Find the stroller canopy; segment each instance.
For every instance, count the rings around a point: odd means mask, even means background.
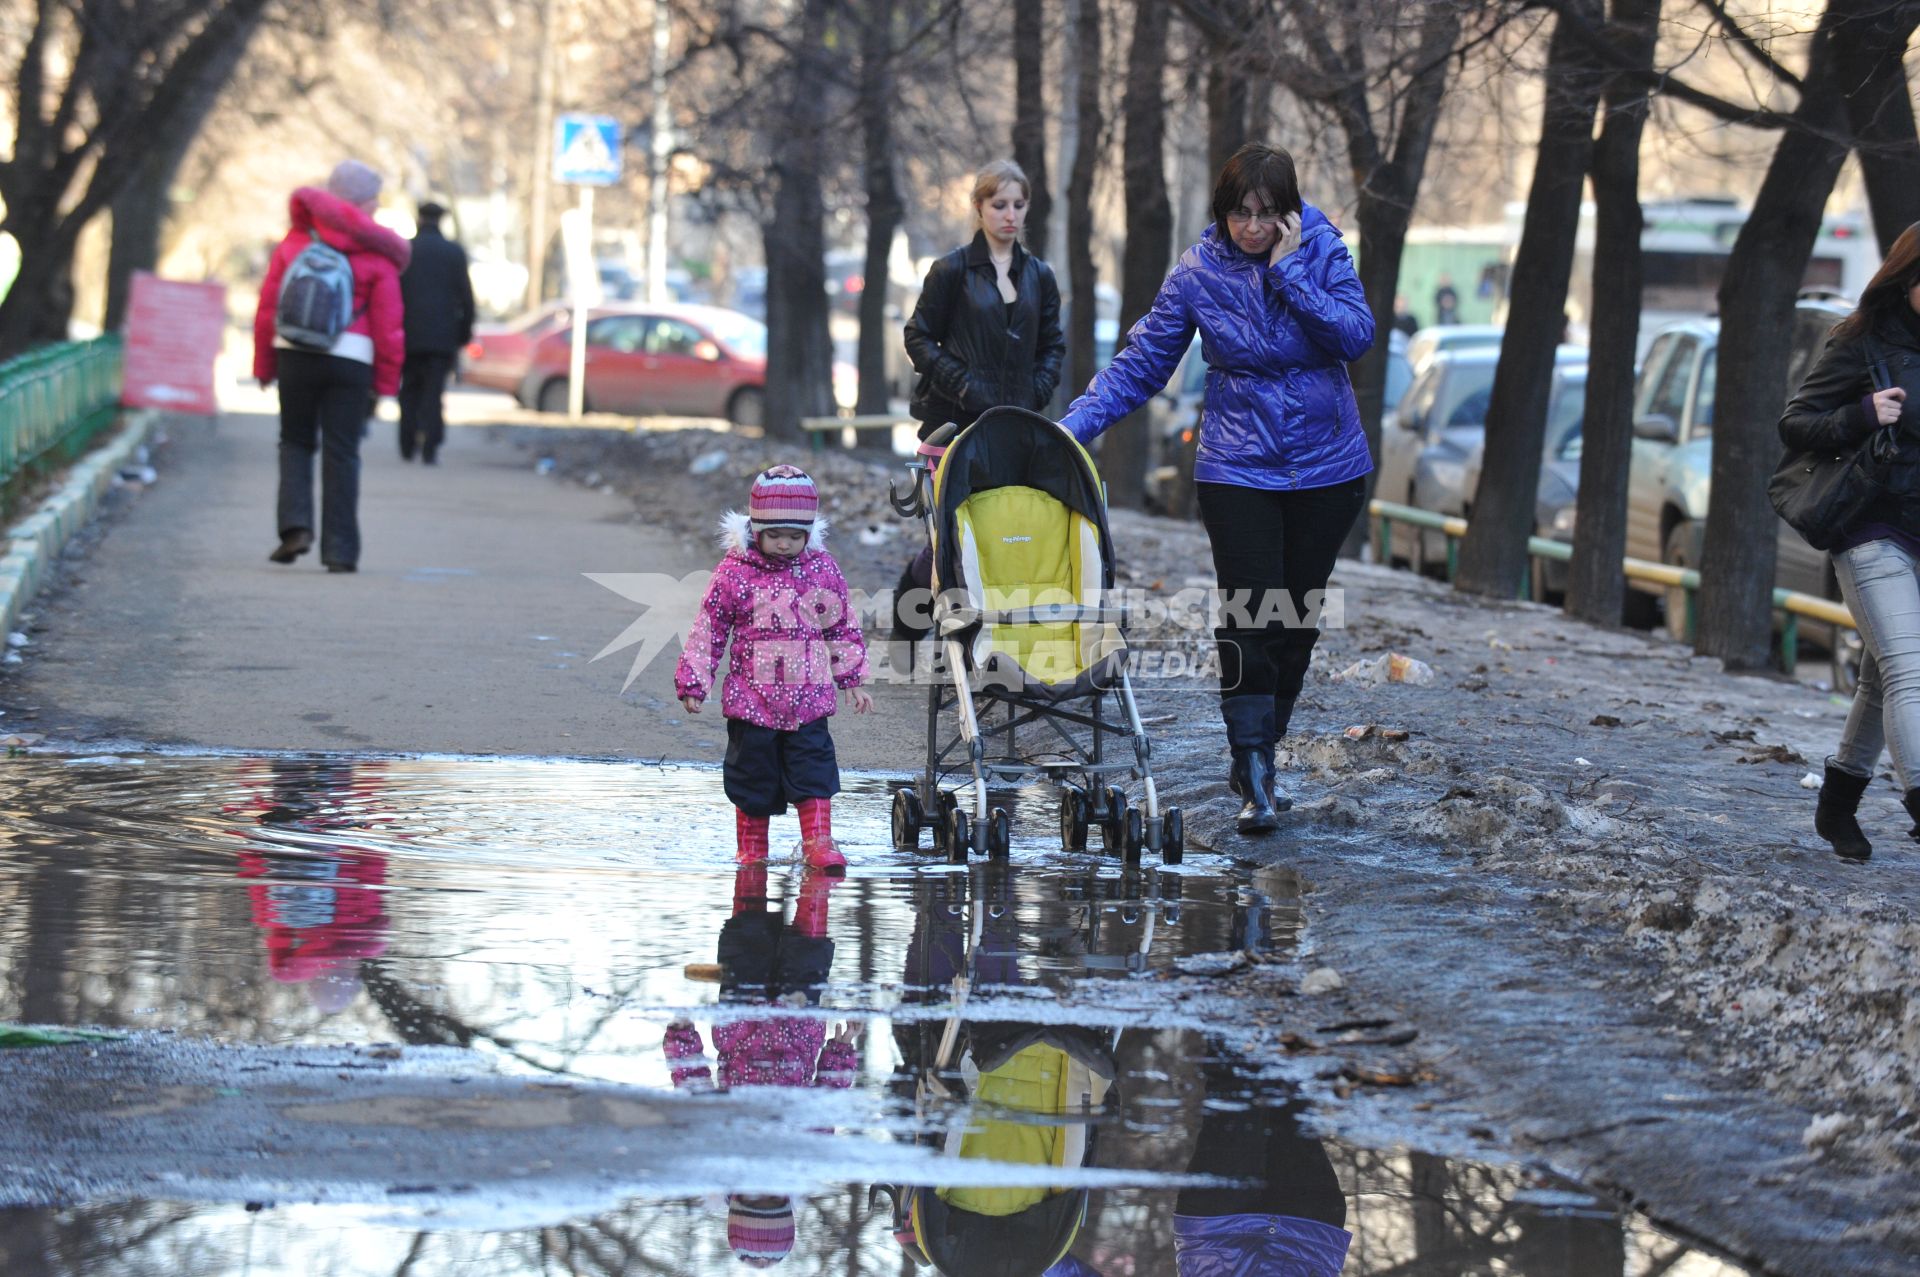
[[[958,639],[973,668],[988,670],[1027,693],[1078,695],[1107,684],[1124,644],[1119,628],[1104,611],[1113,585],[1113,550],[1102,485],[1090,457],[1069,432],[1044,416],[1024,409],[1004,407],[989,410],[952,441],[934,476],[933,582],[942,634]]]

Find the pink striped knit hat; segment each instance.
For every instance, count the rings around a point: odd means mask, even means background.
[[[751,534],[756,537],[768,528],[790,528],[812,530],[818,511],[819,500],[814,481],[803,471],[791,465],[781,464],[766,469],[757,476],[751,491],[748,512]]]
[[[734,1195],[728,1199],[728,1243],[738,1259],[747,1267],[766,1268],[777,1266],[790,1254],[796,1239],[796,1228],[791,1198],[778,1198],[773,1205],[758,1204],[749,1205],[746,1199]],[[752,1199],[758,1203],[764,1199]]]

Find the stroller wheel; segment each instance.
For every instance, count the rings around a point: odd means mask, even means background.
[[[1165,809],[1162,820],[1161,851],[1164,865],[1176,865],[1182,863],[1184,854],[1184,822],[1181,808],[1174,806]]]
[[[923,814],[918,796],[911,788],[896,791],[893,801],[891,817],[891,828],[894,847],[901,851],[917,851]]]
[[[1109,786],[1103,790],[1105,811],[1101,821],[1103,848],[1109,856],[1122,852],[1128,811],[1126,796],[1119,789]]]
[[[1125,811],[1122,839],[1122,849],[1125,863],[1129,865],[1138,865],[1145,843],[1143,814],[1137,807]]]
[[[986,832],[987,853],[992,859],[1001,860],[1007,859],[1010,854],[1011,832],[1011,817],[1004,808],[997,807],[992,810]]]
[[[966,864],[970,855],[971,821],[963,808],[955,806],[948,811],[947,817],[945,846],[948,864]]]
[[[1063,851],[1083,851],[1086,846],[1089,829],[1086,796],[1081,790],[1068,788],[1062,791],[1059,812],[1061,844]]]

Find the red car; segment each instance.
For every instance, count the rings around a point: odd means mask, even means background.
[[[536,347],[543,338],[567,326],[571,310],[566,304],[552,303],[503,323],[476,323],[472,340],[466,347],[459,375],[462,383],[520,395]]]
[[[607,306],[590,311],[587,330],[585,401],[589,410],[619,414],[723,417],[742,425],[760,425],[763,413],[767,341],[766,326],[746,316],[716,306],[677,305]],[[536,317],[499,336],[478,334],[469,351],[467,380],[511,391],[522,403],[544,412],[566,412],[572,333],[566,310],[554,316]],[[525,361],[516,383],[507,386],[513,362],[524,348]]]

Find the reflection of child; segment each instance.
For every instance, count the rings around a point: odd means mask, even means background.
[[[731,512],[722,519],[723,542],[729,548],[716,570],[676,671],[676,693],[688,713],[698,713],[711,690],[714,673],[731,639],[731,653],[721,699],[729,733],[723,785],[737,812],[737,859],[744,864],[767,859],[769,818],[797,803],[806,864],[821,869],[843,868],[846,862],[831,837],[831,796],[840,789],[837,762],[826,719],[835,712],[835,688],[847,691],[855,712],[870,712],[873,700],[860,686],[867,674],[864,644],[838,563],[823,548],[824,521],[818,518],[818,495],[812,480],[796,467],[778,464],[756,477],[746,516]]]
[[[718,947],[722,1001],[799,1009],[815,1002],[832,964],[833,944],[827,933],[829,895],[836,881],[811,868],[804,874],[792,923],[767,908],[767,868],[764,860],[737,868],[733,916],[722,927]],[[719,1089],[760,1086],[848,1088],[854,1080],[858,1064],[858,1027],[843,1023],[829,1036],[827,1022],[808,1016],[775,1013],[734,1019],[713,1026]],[[795,1232],[792,1200],[784,1195],[730,1195],[727,1238],[736,1255],[749,1267],[770,1267],[782,1261],[792,1248]],[[680,1019],[668,1026],[663,1046],[675,1088],[699,1090],[716,1086],[699,1032],[690,1021]]]

